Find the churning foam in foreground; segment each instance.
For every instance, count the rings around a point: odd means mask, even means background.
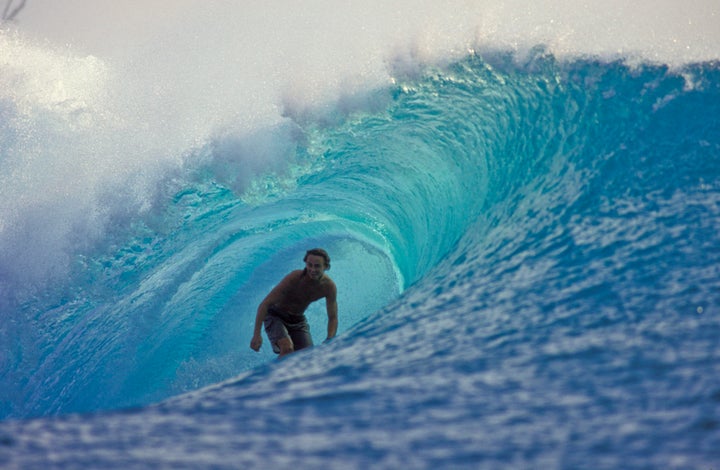
[[[395,73],[411,73],[418,63],[451,60],[473,49],[508,49],[520,52],[542,43],[558,56],[592,54],[678,64],[717,59],[720,50],[719,7],[716,2],[647,1],[630,3],[619,0],[596,2],[546,1],[530,3],[522,1],[358,1],[254,2],[250,6],[230,1],[177,0],[170,9],[160,0],[130,5],[109,0],[85,1],[30,0],[13,25],[20,32],[0,31],[0,179],[3,195],[0,205],[0,263],[2,276],[23,282],[41,280],[51,273],[62,275],[73,255],[104,236],[108,227],[152,208],[156,182],[189,163],[194,150],[221,134],[243,136],[302,115],[306,108],[320,108],[345,96],[386,85]],[[286,155],[274,155],[272,150],[244,156],[240,164],[261,173],[265,164],[276,170]]]

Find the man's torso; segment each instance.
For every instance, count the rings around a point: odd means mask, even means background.
[[[282,292],[282,299],[273,305],[276,309],[292,315],[302,315],[311,303],[327,296],[328,286],[330,280],[324,277],[318,281],[314,281],[300,270],[290,273],[290,278],[287,286]]]

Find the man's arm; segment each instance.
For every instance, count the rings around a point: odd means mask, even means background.
[[[326,341],[332,338],[336,335],[338,327],[338,306],[336,296],[336,288],[334,284],[331,287],[331,291],[326,298],[326,306],[328,318],[327,335]]]

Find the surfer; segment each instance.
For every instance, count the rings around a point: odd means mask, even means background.
[[[257,311],[253,336],[250,344],[250,348],[258,352],[262,344],[261,328],[263,325],[274,352],[281,357],[293,352],[313,345],[309,327],[305,314],[306,309],[313,302],[325,297],[328,320],[326,341],[334,337],[337,331],[338,324],[336,292],[336,285],[325,273],[330,267],[330,258],[326,250],[316,248],[307,251],[304,258],[305,266],[304,270],[295,270],[286,275],[278,285],[273,288],[260,304]]]

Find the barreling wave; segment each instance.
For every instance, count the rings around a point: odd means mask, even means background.
[[[224,379],[269,360],[268,350],[259,356],[247,350],[255,308],[269,288],[296,263],[302,252],[312,246],[326,246],[333,258],[332,276],[341,287],[342,333],[377,311],[452,255],[456,261],[470,255],[457,244],[469,238],[482,245],[482,235],[502,226],[531,228],[517,221],[531,216],[539,199],[552,199],[551,204],[573,204],[591,195],[603,167],[613,166],[613,184],[620,184],[625,167],[619,162],[624,150],[654,113],[666,112],[677,98],[691,99],[692,91],[716,87],[718,68],[710,64],[693,65],[676,74],[661,66],[635,66],[591,60],[560,62],[540,48],[523,59],[504,53],[473,55],[443,68],[426,67],[416,75],[397,75],[393,85],[355,98],[366,104],[344,112],[341,102],[331,115],[309,117],[289,110],[283,123],[247,134],[219,135],[183,156],[183,163],[159,179],[152,209],[122,215],[122,227],[75,253],[69,279],[49,295],[4,302],[14,310],[6,316],[3,341],[11,351],[3,361],[3,416],[28,416],[93,410],[144,404]],[[246,155],[259,153],[264,163],[255,169]],[[105,195],[110,206],[122,205],[124,198]],[[321,308],[309,312],[321,319]]]

